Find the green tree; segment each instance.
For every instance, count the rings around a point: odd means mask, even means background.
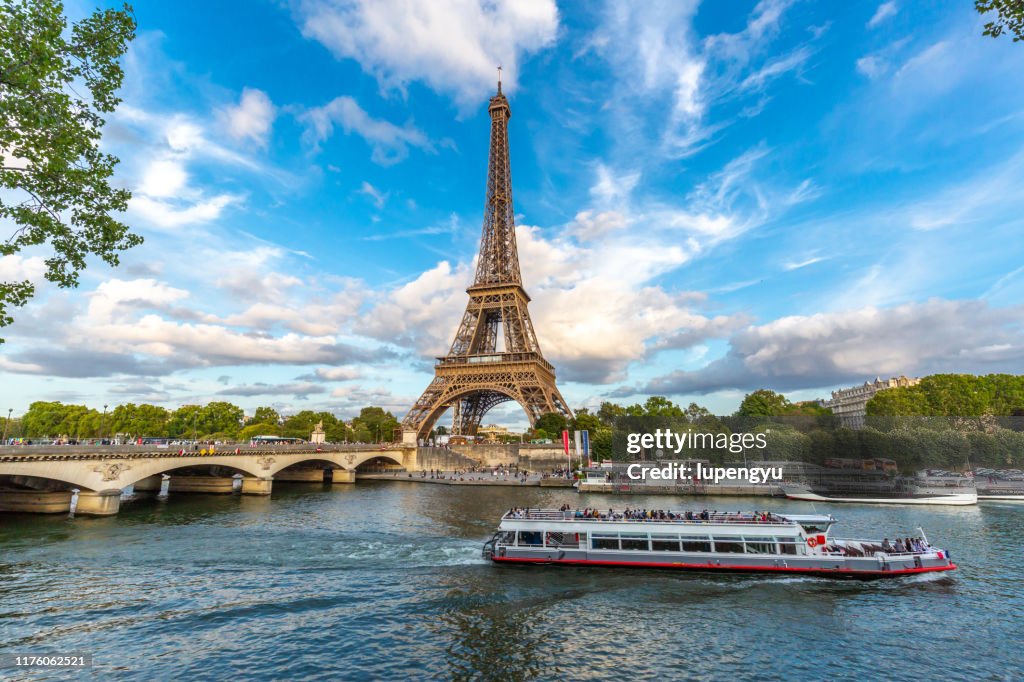
[[[172,438],[192,439],[194,433],[197,437],[203,433],[199,431],[198,416],[202,408],[197,405],[186,405],[174,411],[168,423],[168,436]]]
[[[392,442],[395,435],[395,429],[400,428],[400,423],[393,414],[378,406],[369,406],[361,409],[359,416],[353,419],[353,429],[358,432],[362,429],[366,430],[363,435],[369,434],[368,442]]]
[[[53,402],[37,401],[31,404],[22,418],[23,427],[26,437],[33,438],[55,435],[59,425],[64,419],[67,410],[65,405],[58,401]]]
[[[300,438],[308,440],[317,423],[323,419],[325,428],[333,422],[336,422],[336,418],[328,413],[317,413],[311,410],[303,410],[293,415],[286,417],[282,426],[282,435],[293,438]]]
[[[562,431],[567,429],[568,423],[567,419],[559,413],[550,412],[543,414],[539,417],[534,425],[534,431],[542,430],[549,434],[556,434],[560,437]]]
[[[1024,0],[975,0],[975,8],[982,16],[995,10],[996,14],[994,19],[985,24],[983,34],[997,38],[1005,31],[1012,33],[1014,42],[1024,40]]]
[[[123,434],[136,437],[164,437],[168,435],[168,423],[171,415],[165,408],[147,404],[136,405],[131,402],[114,408],[107,418],[111,434]]]
[[[740,405],[736,413],[737,416],[756,417],[767,417],[787,414],[793,404],[783,395],[767,389],[761,389],[746,395]]]
[[[681,417],[685,415],[681,408],[666,397],[662,396],[651,396],[645,403],[643,407],[643,415],[648,416]]]
[[[252,422],[257,423],[278,425],[281,421],[281,417],[277,411],[270,407],[259,407],[255,410]]]
[[[605,401],[600,404],[597,415],[601,422],[606,425],[611,426],[614,424],[614,420],[618,417],[627,415],[625,408],[617,404]]]
[[[108,184],[118,159],[99,150],[105,114],[112,113],[120,101],[116,94],[124,75],[119,61],[135,34],[136,24],[130,5],[120,10],[99,10],[67,30],[62,4],[56,0],[6,0],[0,8],[0,142],[0,218],[17,226],[13,234],[0,244],[0,256],[16,254],[23,249],[49,244],[45,278],[63,288],[75,287],[90,255],[96,255],[111,266],[119,265],[119,252],[140,244],[143,240],[111,215],[125,210],[131,193]],[[23,306],[35,293],[31,281],[0,282],[0,328],[13,322],[9,307]]]
[[[576,411],[573,419],[570,424],[571,430],[576,431],[586,430],[590,432],[594,432],[603,427],[601,420],[595,415],[590,414],[586,408],[581,408]]]
[[[242,421],[244,417],[244,411],[239,407],[231,403],[220,401],[214,401],[201,408],[198,414],[198,428],[200,436],[220,436],[228,438],[234,438],[240,430]]]
[[[237,437],[238,441],[243,442],[250,441],[253,437],[265,435],[276,436],[281,436],[281,429],[277,424],[257,423],[251,423],[240,430]]]

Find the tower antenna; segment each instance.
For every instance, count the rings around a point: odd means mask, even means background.
[[[502,69],[501,65],[497,65],[498,77],[498,94],[501,94],[501,73]]]

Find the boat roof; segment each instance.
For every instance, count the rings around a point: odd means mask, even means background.
[[[633,519],[624,517],[625,510],[596,511],[604,517],[576,517],[575,513],[580,510],[563,511],[558,509],[532,508],[518,508],[507,512],[501,518],[502,523],[520,521],[525,522],[586,523],[602,524],[619,523],[668,524],[674,525],[685,524],[748,525],[757,526],[830,525],[836,522],[831,514],[780,514],[768,511],[760,513],[750,512],[707,512],[708,519],[700,519],[701,512],[693,512],[694,519],[677,518],[685,515],[685,511],[663,510],[678,517],[673,519]],[[623,515],[622,518],[606,518],[609,511],[614,515]],[[767,520],[761,520],[762,514],[767,514]]]

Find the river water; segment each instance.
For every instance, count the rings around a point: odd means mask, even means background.
[[[816,505],[839,517],[838,537],[906,536],[922,525],[933,543],[950,549],[960,571],[869,583],[787,576],[711,575],[617,569],[491,566],[480,559],[480,546],[509,506],[631,506],[684,509],[812,511],[811,504],[759,498],[680,499],[585,495],[562,489],[445,486],[402,482],[362,482],[354,486],[327,488],[277,484],[272,498],[188,496],[123,505],[119,516],[106,518],[0,517],[0,653],[93,653],[92,672],[0,670],[1,679],[268,679],[291,680],[376,679],[676,679],[789,680],[796,679],[1017,680],[1024,674],[1024,505],[986,504],[971,508]]]

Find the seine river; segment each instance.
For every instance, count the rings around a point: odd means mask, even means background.
[[[324,488],[276,485],[272,498],[188,496],[123,505],[119,516],[101,519],[0,516],[0,652],[92,652],[96,667],[89,673],[47,670],[27,674],[0,669],[1,679],[69,679],[184,680],[264,678],[282,680],[383,679],[798,679],[1015,680],[1024,675],[1024,505],[988,504],[973,508],[917,508],[817,505],[839,517],[836,535],[852,537],[905,535],[921,524],[935,543],[949,548],[961,571],[887,582],[849,583],[802,577],[727,576],[598,569],[496,567],[484,563],[479,552],[501,513],[510,506],[622,506],[812,511],[809,504],[759,498],[699,499],[581,496],[565,490],[365,482],[349,487]]]

